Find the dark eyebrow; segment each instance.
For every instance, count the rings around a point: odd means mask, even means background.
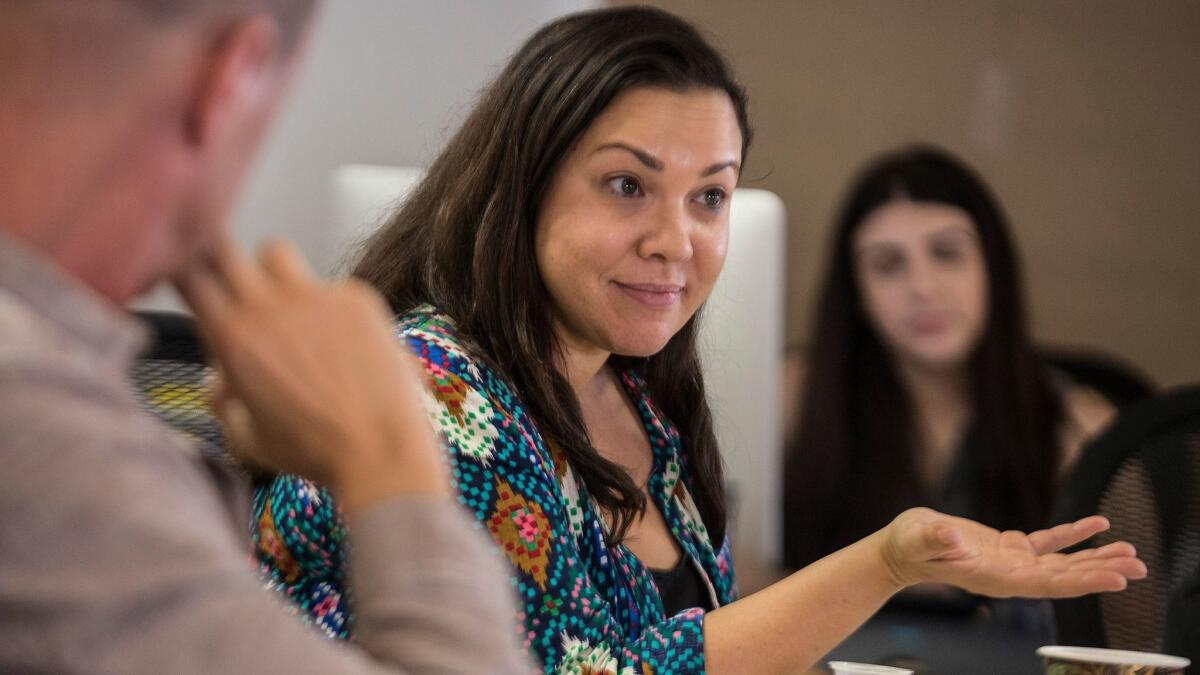
[[[732,168],[735,173],[740,173],[740,166],[738,162],[734,160],[730,160],[723,162],[719,162],[710,166],[701,173],[701,177],[705,177],[713,175],[728,168]]]
[[[621,150],[631,153],[645,166],[655,171],[663,171],[664,163],[649,153],[626,143],[615,141],[599,145],[592,154],[607,150]],[[728,168],[734,169],[735,173],[740,172],[740,164],[735,160],[728,160],[710,165],[700,175],[704,177],[713,175]]]
[[[866,244],[854,247],[854,257],[856,258],[867,254],[872,250],[890,252],[904,249],[901,245],[891,241],[882,241],[878,242],[870,242]]]
[[[655,171],[661,171],[664,167],[663,162],[650,154],[642,150],[622,142],[610,142],[601,145],[594,150],[593,154],[606,150],[618,149],[626,151],[632,154],[643,164],[647,167]]]
[[[933,240],[943,236],[961,234],[978,243],[980,241],[978,233],[973,227],[952,223],[927,234],[924,238],[925,241]],[[869,242],[869,243],[855,247],[855,256],[861,255],[873,250],[889,250],[903,248],[903,245],[891,240]]]
[[[925,238],[931,239],[950,234],[961,234],[977,241],[979,240],[979,235],[975,228],[969,224],[959,223],[952,223],[943,227],[928,234]]]

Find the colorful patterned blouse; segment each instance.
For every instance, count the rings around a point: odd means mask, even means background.
[[[605,546],[606,523],[556,446],[545,442],[508,384],[458,344],[451,321],[427,305],[401,318],[397,332],[419,357],[428,375],[427,412],[446,438],[453,480],[461,502],[490,533],[511,565],[520,608],[514,621],[527,648],[546,673],[672,674],[704,672],[702,609],[694,608],[666,617],[650,571],[623,545]],[[296,477],[283,476],[256,493],[256,547],[270,584],[299,606],[304,614],[331,637],[353,638],[352,589],[345,589],[343,531],[327,491]],[[727,604],[737,597],[727,540],[718,550],[711,541],[688,490],[688,476],[677,430],[656,410],[637,374],[627,371],[619,376],[642,418],[655,456],[648,490],[689,561],[701,570],[713,607]]]

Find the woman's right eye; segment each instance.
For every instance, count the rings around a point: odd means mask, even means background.
[[[611,192],[620,197],[630,198],[642,195],[642,188],[640,182],[635,178],[631,176],[617,176],[608,180],[607,184]]]
[[[901,271],[903,267],[903,260],[900,256],[889,255],[878,257],[870,262],[870,268],[877,274],[883,276],[893,276]]]

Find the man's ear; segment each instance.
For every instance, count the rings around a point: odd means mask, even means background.
[[[215,43],[204,60],[187,112],[185,133],[189,141],[200,147],[210,147],[215,140],[232,132],[250,116],[260,116],[263,107],[271,105],[280,74],[283,47],[280,29],[275,20],[267,14],[257,14],[238,21]]]

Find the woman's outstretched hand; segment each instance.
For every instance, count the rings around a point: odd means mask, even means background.
[[[949,583],[974,593],[994,597],[1014,596],[1044,598],[1069,597],[1098,592],[1123,590],[1129,581],[1146,577],[1146,567],[1128,542],[1120,542],[1068,554],[1058,552],[1109,528],[1106,518],[1095,516],[1028,534],[1016,531],[1001,532],[971,520],[950,516],[923,507],[903,512],[886,528],[882,546],[884,561],[895,582],[902,587],[922,582]]]

